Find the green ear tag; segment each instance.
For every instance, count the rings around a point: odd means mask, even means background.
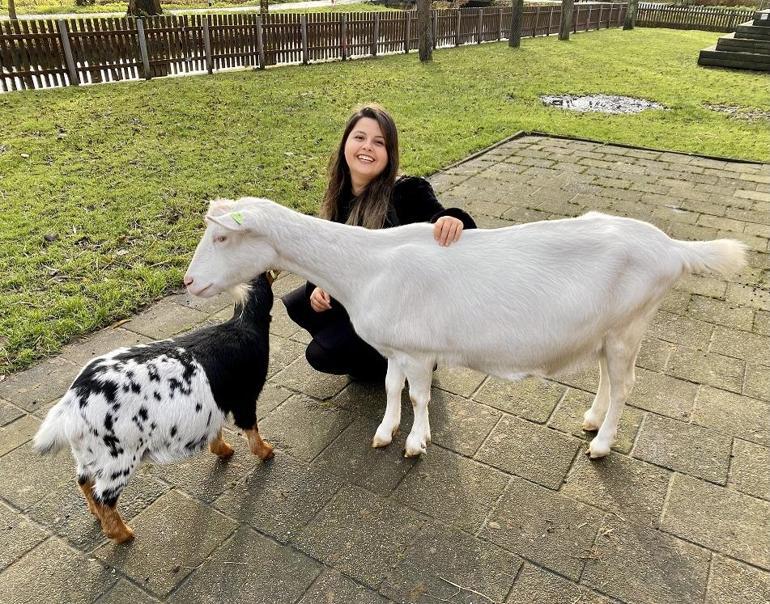
[[[232,218],[239,226],[243,223],[243,217],[241,212],[234,212],[230,214]]]

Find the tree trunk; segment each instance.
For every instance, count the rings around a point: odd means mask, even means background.
[[[523,0],[512,0],[512,7],[511,30],[509,41],[509,46],[513,48],[520,48],[524,6]]]
[[[163,14],[160,4],[160,0],[129,0],[128,4],[127,15],[130,16],[151,16]]]
[[[15,6],[15,0],[8,0],[8,4],[9,18],[12,20],[17,20],[17,18]]]
[[[629,30],[634,29],[636,20],[638,5],[638,0],[629,0],[627,11],[623,27],[623,30]]]
[[[431,0],[417,0],[417,19],[419,52],[419,58],[421,62],[431,61],[433,45],[431,21]]]
[[[264,15],[268,14],[269,8],[268,4],[268,0],[260,0],[260,14],[264,16]]]
[[[574,0],[562,0],[561,19],[559,35],[559,40],[564,40],[568,41],[570,36],[570,32],[572,28],[572,24],[574,7]]]

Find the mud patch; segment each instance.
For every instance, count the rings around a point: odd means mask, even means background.
[[[650,101],[630,97],[606,95],[590,95],[586,96],[566,95],[557,96],[545,95],[540,97],[541,101],[547,105],[579,112],[598,112],[614,114],[633,114],[649,109],[666,109],[663,105]]]

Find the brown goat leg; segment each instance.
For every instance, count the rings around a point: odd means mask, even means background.
[[[98,509],[93,497],[93,490],[92,492],[93,483],[91,479],[87,479],[86,481],[82,483],[78,480],[79,487],[83,493],[87,503],[89,511],[93,515],[101,522]]]
[[[245,430],[245,434],[248,440],[251,452],[259,457],[262,461],[270,459],[274,456],[272,445],[262,439],[258,431],[257,423],[253,428]]]
[[[95,503],[101,523],[103,533],[109,538],[114,540],[118,543],[122,543],[134,539],[134,533],[124,522],[117,510],[116,504],[111,506],[103,504]]]
[[[223,440],[222,431],[221,428],[216,438],[209,443],[209,448],[212,453],[223,459],[228,459],[234,454],[234,448]]]

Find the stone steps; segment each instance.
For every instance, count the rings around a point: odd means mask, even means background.
[[[737,27],[735,32],[721,37],[716,45],[702,50],[698,59],[698,65],[762,71],[770,71],[770,10],[756,12],[753,20],[742,24]]]

